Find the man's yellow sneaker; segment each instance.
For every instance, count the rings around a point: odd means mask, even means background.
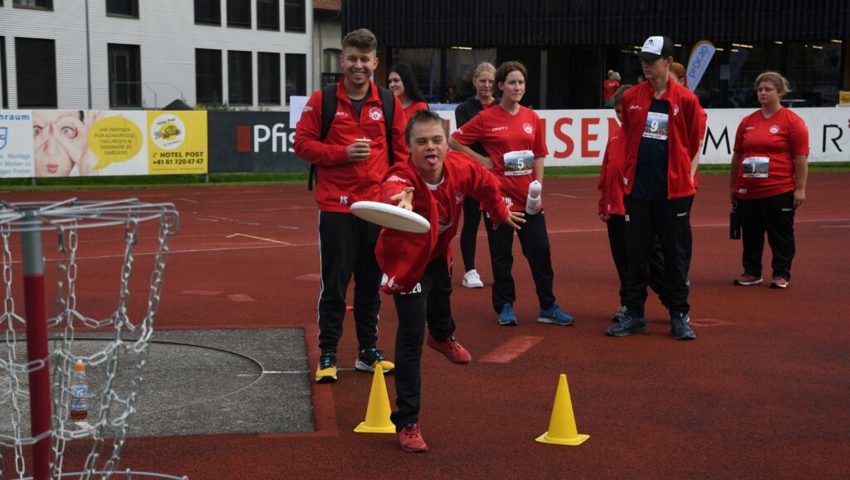
[[[337,381],[337,370],[335,354],[331,353],[323,353],[320,358],[318,367],[316,373],[316,383],[332,383]]]

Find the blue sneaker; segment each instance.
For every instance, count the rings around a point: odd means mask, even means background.
[[[564,326],[569,326],[574,324],[574,318],[561,310],[558,304],[554,303],[549,309],[541,309],[539,315],[538,322],[542,323],[559,325]]]
[[[503,326],[517,326],[517,319],[511,304],[505,304],[502,308],[501,312],[499,316],[499,324]]]

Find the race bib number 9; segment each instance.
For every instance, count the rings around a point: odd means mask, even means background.
[[[770,160],[769,157],[749,157],[744,159],[742,163],[743,175],[744,178],[768,178],[769,174],[769,164]]]
[[[668,134],[668,115],[664,113],[654,112],[649,112],[646,119],[645,128],[642,137],[660,140],[667,140]]]
[[[532,151],[528,150],[523,150],[521,151],[514,151],[506,153],[503,157],[504,165],[504,176],[518,176],[531,174],[534,162],[534,155]]]

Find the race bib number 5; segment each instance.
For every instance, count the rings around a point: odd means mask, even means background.
[[[523,150],[521,151],[514,151],[506,153],[503,157],[504,165],[504,176],[518,176],[531,174],[534,162],[534,155],[532,151],[528,150]]]
[[[660,140],[667,140],[668,134],[668,115],[664,113],[654,112],[649,112],[647,116],[643,137]]]

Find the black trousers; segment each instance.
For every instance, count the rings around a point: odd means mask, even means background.
[[[790,272],[792,261],[795,255],[794,222],[795,210],[793,206],[793,191],[778,195],[761,199],[747,200],[738,200],[738,209],[742,230],[743,256],[743,264],[744,272],[758,276],[762,275],[762,261],[765,232],[773,255],[771,264],[773,277],[781,277],[790,281]]]
[[[625,305],[626,283],[629,260],[628,251],[625,236],[625,217],[621,215],[610,215],[606,223],[607,225],[609,244],[620,283],[619,292],[620,305]],[[659,297],[663,306],[668,307],[666,295],[665,272],[664,256],[660,243],[656,237],[649,260],[649,286]]]
[[[688,303],[689,289],[688,275],[692,246],[692,236],[690,222],[690,212],[694,196],[662,201],[650,201],[637,199],[627,195],[624,199],[626,212],[625,229],[625,238],[629,259],[626,281],[624,304],[632,315],[643,317],[650,274],[650,258],[653,253],[653,245],[657,238],[664,256],[665,288],[665,298],[670,312],[688,313],[690,308]]]
[[[465,271],[467,271],[475,269],[475,257],[478,231],[482,215],[479,202],[473,198],[467,197],[464,199],[463,210],[464,219],[460,237],[460,245]]]
[[[319,301],[319,346],[322,353],[335,353],[343,331],[343,321],[346,310],[346,293],[352,274],[355,282],[354,293],[354,315],[359,349],[376,347],[378,316],[381,304],[379,291],[382,273],[376,261],[374,252],[380,227],[360,219],[349,213],[319,211],[320,260],[321,264],[321,289]]]
[[[431,336],[442,341],[452,336],[455,330],[455,324],[451,314],[450,299],[452,290],[450,274],[445,257],[441,257],[429,263],[422,278],[410,292],[396,295],[394,297],[399,322],[396,339],[395,358],[396,411],[391,414],[391,420],[399,431],[408,424],[417,423],[420,409],[421,381],[420,367],[426,322]]]
[[[535,285],[540,308],[548,310],[555,302],[553,287],[554,275],[551,262],[550,245],[543,211],[535,215],[525,215],[526,221],[516,233],[521,245],[523,254],[527,259]],[[515,284],[511,273],[513,261],[512,253],[514,230],[505,224],[494,230],[490,217],[485,215],[485,225],[488,237],[494,281],[492,292],[492,302],[494,310],[499,314],[504,304],[513,304],[516,300]]]

